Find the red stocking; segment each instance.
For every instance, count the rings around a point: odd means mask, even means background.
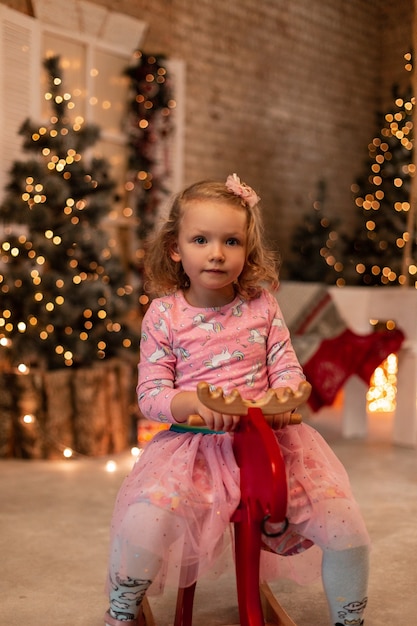
[[[405,338],[404,333],[398,329],[393,330],[378,330],[373,333],[373,340],[371,349],[360,366],[356,374],[367,384],[369,383],[372,375],[376,368],[392,353],[398,353],[399,350]]]
[[[304,372],[308,381],[312,384],[313,389],[308,403],[315,412],[323,406],[332,405],[337,393],[351,375],[356,374],[368,383],[373,372],[390,353],[398,351],[404,339],[404,334],[397,329],[391,331],[385,330],[373,332],[367,335],[358,335],[349,329],[346,329],[336,337],[324,339],[315,353],[303,366]]]

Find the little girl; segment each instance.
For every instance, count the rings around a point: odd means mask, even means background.
[[[138,387],[139,408],[147,418],[172,425],[156,435],[146,448],[120,489],[112,519],[109,576],[109,608],[104,619],[107,626],[136,626],[140,604],[149,587],[149,592],[161,592],[167,580],[187,587],[209,569],[219,572],[229,536],[230,518],[240,502],[239,474],[232,448],[233,432],[240,418],[214,412],[200,403],[195,390],[202,380],[228,394],[236,388],[244,399],[258,400],[271,388],[289,387],[295,390],[304,378],[277,301],[264,286],[277,287],[278,279],[274,255],[264,245],[258,195],[234,174],[225,183],[205,181],[190,186],[175,198],[168,217],[155,237],[147,255],[150,287],[164,296],[154,299],[143,319]],[[362,624],[367,597],[369,537],[343,467],[321,436],[306,424],[287,426],[275,432],[286,462],[288,485],[288,529],[282,537],[263,537],[268,550],[262,558],[270,565],[272,559],[276,574],[304,582],[321,573],[333,626]],[[179,428],[191,414],[199,414],[207,425],[203,433]]]

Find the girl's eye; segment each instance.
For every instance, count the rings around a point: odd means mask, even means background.
[[[201,244],[199,245],[206,243],[206,238],[203,236],[198,236],[194,238],[194,242],[197,244]]]
[[[234,238],[229,238],[226,242],[228,246],[236,246],[240,243],[238,239]]]

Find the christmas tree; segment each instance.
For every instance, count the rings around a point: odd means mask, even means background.
[[[334,249],[338,244],[339,236],[336,228],[337,224],[331,222],[329,218],[325,215],[324,208],[326,196],[326,183],[321,180],[318,184],[317,196],[312,206],[313,210],[304,215],[302,224],[298,225],[293,232],[291,242],[291,250],[294,254],[293,258],[286,264],[289,279],[304,282],[322,282],[331,284],[335,282],[336,276],[335,272],[340,271],[340,264],[336,262],[334,255]]]
[[[137,339],[125,324],[132,306],[130,286],[126,285],[121,262],[117,254],[115,242],[103,225],[113,205],[114,184],[109,175],[108,163],[104,160],[88,156],[88,151],[99,138],[99,129],[74,115],[71,95],[64,92],[58,57],[51,57],[44,62],[49,77],[49,91],[45,95],[52,109],[49,123],[40,126],[27,119],[19,130],[29,159],[14,163],[0,212],[0,344],[6,353],[8,363],[15,367],[22,363],[47,369],[84,366],[137,349]]]
[[[413,212],[410,201],[412,180],[415,174],[415,167],[413,161],[413,109],[415,105],[415,99],[409,90],[403,96],[397,93],[398,89],[394,86],[393,93],[396,108],[379,119],[381,130],[368,146],[368,160],[367,167],[369,174],[359,179],[352,187],[356,205],[359,209],[357,224],[352,235],[345,237],[344,266],[339,284],[368,285],[390,285],[409,284],[417,273],[417,267],[413,260],[416,250],[416,236]],[[410,62],[410,55],[406,55],[406,60]],[[409,62],[407,68],[411,69]]]
[[[172,113],[176,103],[173,97],[168,73],[163,55],[148,55],[138,50],[134,55],[134,61],[125,71],[130,80],[130,98],[125,130],[128,138],[129,155],[128,162],[128,179],[126,185],[129,200],[137,225],[135,258],[133,264],[133,278],[138,282],[139,302],[146,306],[149,298],[143,292],[143,275],[146,239],[153,230],[162,203],[172,191],[167,184],[170,174],[169,137],[173,129]]]

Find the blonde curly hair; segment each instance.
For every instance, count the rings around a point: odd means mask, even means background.
[[[259,203],[250,208],[243,198],[230,191],[224,183],[206,180],[198,182],[190,186],[175,196],[168,216],[163,222],[153,237],[147,242],[145,260],[145,269],[147,277],[145,287],[148,292],[158,296],[189,288],[189,280],[181,264],[172,260],[170,253],[177,241],[182,217],[189,203],[196,201],[225,201],[234,206],[246,211],[247,219],[247,233],[246,256],[244,267],[237,281],[236,288],[238,293],[247,300],[257,297],[265,284],[274,290],[278,285],[279,256],[267,247],[264,237],[264,228]]]

